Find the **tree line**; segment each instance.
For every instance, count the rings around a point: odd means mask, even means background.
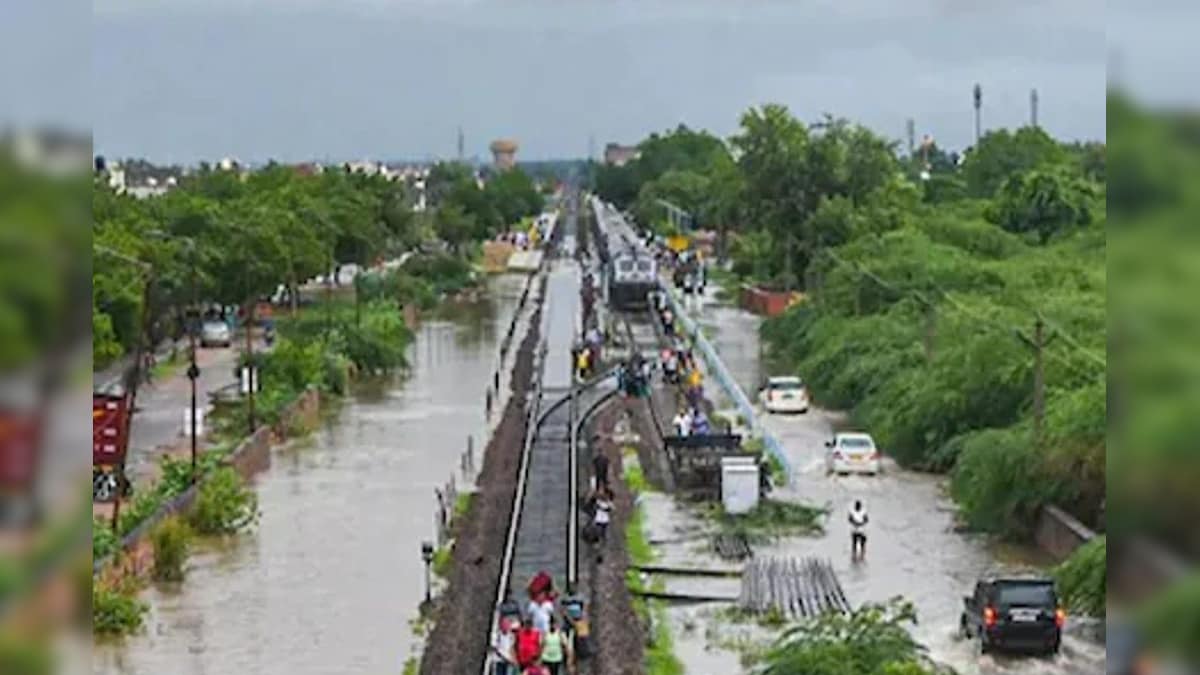
[[[163,196],[142,200],[114,192],[99,174],[93,180],[93,351],[97,369],[134,350],[145,322],[152,343],[179,333],[182,323],[181,311],[193,303],[193,282],[199,302],[241,306],[274,292],[280,284],[295,292],[303,281],[350,264],[366,266],[430,241],[444,240],[456,254],[465,254],[464,245],[486,237],[541,210],[544,198],[531,178],[518,169],[497,173],[481,186],[471,169],[462,164],[444,163],[433,166],[426,182],[429,209],[415,212],[416,193],[408,184],[379,176],[333,169],[307,176],[280,164],[245,173],[202,166]]]

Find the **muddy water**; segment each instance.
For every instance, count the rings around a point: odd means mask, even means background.
[[[844,420],[836,414],[816,409],[805,416],[764,416],[766,426],[779,438],[792,465],[796,480],[775,496],[832,508],[824,536],[787,539],[756,550],[756,555],[815,556],[831,560],[852,604],[879,602],[900,594],[914,602],[920,622],[912,631],[936,659],[966,673],[1095,673],[1104,671],[1104,648],[1067,634],[1061,655],[1053,659],[977,656],[977,644],[956,638],[963,594],[969,593],[978,576],[988,571],[1022,571],[1040,560],[1011,549],[999,550],[984,539],[955,531],[955,505],[945,494],[942,478],[902,470],[890,463],[881,477],[826,478],[823,462],[823,443]],[[761,637],[763,631],[748,627],[732,627],[716,615],[717,606],[679,606],[669,612],[676,635],[676,651],[692,674],[740,672],[732,669],[737,657],[727,647],[741,637]],[[752,398],[762,378],[770,374],[761,362],[758,335],[759,317],[717,302],[711,294],[702,301],[693,301],[691,310],[747,394]],[[696,516],[664,500],[645,500],[651,536],[671,543],[657,547],[666,560],[692,560],[696,564],[724,566],[698,547]],[[872,516],[867,562],[855,566],[849,562],[849,531],[845,515],[851,500],[864,499]],[[729,405],[716,395],[717,407]]]
[[[420,542],[434,535],[435,490],[455,472],[469,435],[474,435],[478,464],[484,429],[483,391],[495,365],[499,344],[517,303],[524,277],[494,278],[488,300],[456,309],[449,319],[424,321],[409,354],[413,372],[403,380],[373,389],[347,401],[340,413],[308,441],[276,451],[271,468],[256,480],[262,519],[254,531],[220,544],[207,543],[190,558],[187,581],[178,587],[153,586],[142,595],[151,607],[145,632],[120,644],[96,645],[92,672],[154,675],[254,673],[292,675],[344,672],[397,673],[418,642],[409,623],[424,595]]]

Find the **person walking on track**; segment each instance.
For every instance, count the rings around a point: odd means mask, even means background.
[[[596,490],[607,490],[609,486],[609,480],[608,476],[609,468],[609,458],[601,451],[597,450],[594,455],[592,460],[595,479],[595,484],[594,486]]]

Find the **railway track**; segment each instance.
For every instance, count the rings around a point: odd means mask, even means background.
[[[535,382],[527,414],[527,423],[517,483],[493,609],[497,610],[507,597],[518,598],[526,583],[538,572],[545,571],[570,594],[578,592],[580,517],[578,487],[580,482],[579,439],[590,417],[616,392],[614,371],[608,371],[585,383],[574,382],[571,351],[579,335],[578,321],[566,321],[565,317],[578,317],[580,287],[576,263],[566,257],[560,259],[549,279],[542,330],[543,340],[535,358]],[[575,223],[573,214],[566,221],[566,238],[570,244]],[[493,655],[488,654],[482,673],[492,673]],[[498,617],[494,611],[490,636],[493,640],[498,629]]]

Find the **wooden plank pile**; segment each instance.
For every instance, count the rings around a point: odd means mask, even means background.
[[[756,558],[747,564],[744,571],[739,605],[746,610],[759,613],[766,613],[773,610],[785,616],[796,618],[812,618],[828,612],[849,613],[850,607],[830,562],[826,560],[767,557]]]

